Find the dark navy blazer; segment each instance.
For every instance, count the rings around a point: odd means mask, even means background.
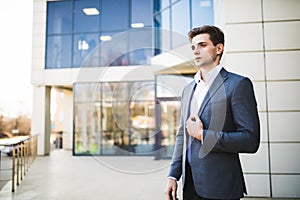
[[[203,124],[203,136],[204,138],[203,145],[200,140],[194,139],[191,144],[191,167],[195,189],[199,196],[206,198],[219,199],[232,199],[241,198],[246,191],[244,179],[239,157],[239,153],[255,153],[258,149],[260,142],[260,127],[257,109],[257,105],[251,81],[247,78],[227,71],[223,68],[218,75],[212,84],[201,106],[198,114]],[[195,83],[194,81],[185,87],[182,95],[180,125],[176,137],[176,141],[175,148],[170,169],[169,176],[175,177],[178,181],[182,175],[183,186],[184,188],[187,141],[188,135],[185,126],[186,121],[189,116],[189,109]]]

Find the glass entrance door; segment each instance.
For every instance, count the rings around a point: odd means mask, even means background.
[[[157,145],[159,149],[156,155],[157,158],[168,158],[172,157],[174,146],[176,139],[176,133],[177,133],[180,121],[180,101],[176,100],[169,100],[161,99],[160,101],[159,99],[158,109],[159,119],[158,117],[159,122],[157,122],[157,126],[160,127],[159,136],[156,140]]]

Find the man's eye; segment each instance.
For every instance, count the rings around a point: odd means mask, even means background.
[[[195,50],[195,46],[191,46],[191,49],[194,50]]]

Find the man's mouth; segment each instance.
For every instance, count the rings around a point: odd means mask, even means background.
[[[198,61],[202,58],[201,57],[197,57],[193,60]]]

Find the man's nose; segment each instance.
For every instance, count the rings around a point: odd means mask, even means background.
[[[199,48],[195,48],[193,51],[194,54],[196,55],[200,54],[200,52]]]

